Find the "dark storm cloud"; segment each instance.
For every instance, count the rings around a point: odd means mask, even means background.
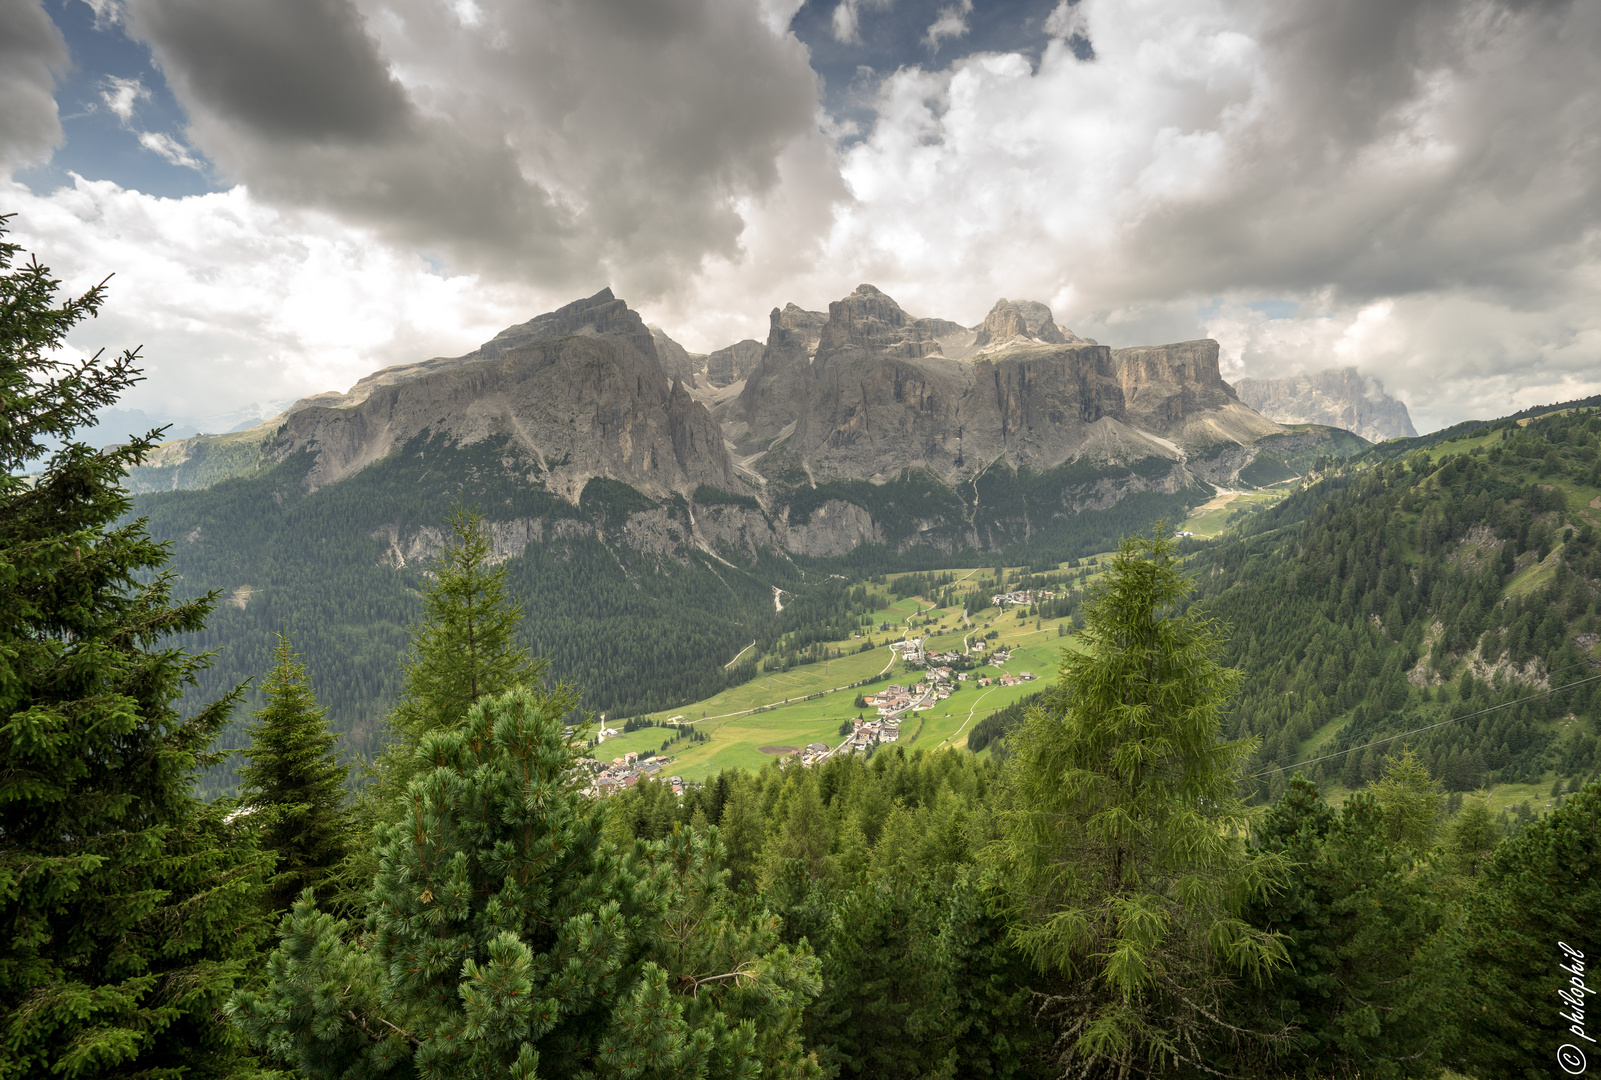
[[[1129,237],[1138,274],[1159,270],[1172,289],[1333,289],[1351,301],[1451,287],[1489,289],[1520,305],[1548,293],[1585,254],[1582,237],[1601,223],[1601,5],[1354,1],[1273,5],[1262,36],[1265,75],[1271,90],[1258,121],[1231,139],[1231,182],[1209,197],[1163,207]]]
[[[708,254],[734,255],[743,223],[736,204],[778,182],[778,156],[795,138],[815,132],[815,80],[799,42],[773,33],[754,6],[734,0],[595,0],[574,4],[531,4],[516,0],[403,0],[362,12],[346,0],[301,0],[267,4],[243,0],[129,0],[132,31],[149,41],[192,119],[190,137],[228,177],[277,202],[331,210],[390,239],[438,251],[459,268],[486,268],[553,285],[605,273],[650,295],[669,291]]]
[[[65,68],[68,58],[63,38],[37,0],[0,0],[0,169],[30,164],[43,159],[61,139],[61,129],[54,95],[54,72]]]
[[[375,141],[391,135],[408,123],[410,110],[403,88],[391,77],[353,4],[338,0],[132,0],[137,30],[157,47],[170,78],[178,79],[189,99],[204,102],[208,109],[269,139],[289,141]]]

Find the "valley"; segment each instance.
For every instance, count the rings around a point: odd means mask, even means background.
[[[368,758],[383,747],[408,626],[450,505],[477,507],[524,610],[521,638],[616,736],[593,748],[598,760],[668,750],[667,775],[695,782],[730,767],[759,768],[792,749],[845,742],[859,695],[919,678],[889,644],[920,639],[930,652],[964,654],[978,633],[1012,653],[899,725],[900,751],[962,745],[983,724],[985,753],[1017,701],[1051,684],[1093,566],[1126,535],[1168,520],[1200,588],[1196,601],[1231,625],[1229,655],[1246,675],[1225,724],[1257,740],[1257,798],[1274,799],[1303,759],[1311,772],[1337,800],[1379,774],[1385,753],[1344,752],[1484,701],[1507,705],[1467,735],[1450,724],[1412,739],[1451,790],[1489,789],[1497,807],[1542,803],[1537,790],[1596,766],[1578,709],[1515,700],[1594,654],[1593,613],[1569,582],[1596,579],[1554,522],[1596,524],[1588,403],[1376,444],[1340,428],[1271,422],[1248,410],[1218,376],[1215,342],[1110,351],[1053,323],[1045,306],[1001,300],[980,327],[911,317],[882,292],[865,285],[823,312],[775,308],[767,343],[743,343],[709,368],[606,292],[509,329],[471,354],[376,372],[346,393],[310,398],[254,431],[168,443],[132,479],[137,502],[189,595],[215,588],[227,599],[192,647],[221,650],[194,698],[206,701],[260,671],[279,626],[295,634],[349,754]],[[1038,579],[1074,589],[1020,620],[979,594]],[[1566,631],[1540,623],[1535,608],[1552,591],[1563,595]],[[1324,547],[1337,596],[1302,564]],[[1021,686],[975,685],[1003,671],[1037,676]],[[243,720],[233,721],[220,745],[243,747]],[[226,765],[206,780],[218,794],[233,784]],[[1315,383],[1325,397],[1352,383]]]

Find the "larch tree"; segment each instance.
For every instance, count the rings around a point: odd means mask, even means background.
[[[406,675],[401,698],[389,719],[396,739],[369,767],[369,782],[354,807],[353,848],[336,874],[337,908],[350,914],[360,910],[377,869],[376,854],[370,840],[373,830],[394,814],[417,768],[416,750],[429,735],[459,727],[475,703],[520,685],[533,686],[542,681],[547,665],[514,643],[523,608],[507,595],[505,567],[492,567],[493,542],[480,514],[458,507],[450,516],[451,539],[440,554],[431,580],[425,588],[423,616],[412,626],[409,655],[401,662]]]
[[[497,695],[517,685],[532,685],[542,677],[546,662],[534,659],[513,640],[524,612],[507,594],[505,568],[492,566],[493,540],[480,514],[458,507],[449,518],[454,540],[441,552],[433,579],[424,592],[424,616],[411,628],[411,654],[403,662],[405,685],[392,719],[394,726],[409,747],[416,747],[428,733],[453,728],[462,722],[471,706],[484,698]]]
[[[1213,1019],[1231,978],[1262,978],[1284,960],[1283,942],[1252,927],[1240,914],[1246,901],[1267,891],[1282,869],[1277,855],[1246,850],[1248,813],[1236,796],[1236,780],[1252,741],[1220,739],[1219,713],[1238,675],[1215,662],[1220,636],[1216,625],[1180,608],[1190,586],[1179,570],[1174,543],[1159,526],[1148,535],[1125,539],[1085,610],[1084,652],[1064,650],[1058,684],[1009,740],[1010,799],[997,858],[1011,895],[1013,940],[1051,985],[1042,1015],[1055,1026],[1060,1064],[1068,1075],[1157,1076],[1201,1064],[1219,1042],[1257,1038]]]
[[[305,887],[320,891],[348,852],[351,824],[346,807],[345,786],[350,766],[337,760],[337,736],[328,728],[324,709],[318,707],[305,666],[294,652],[289,637],[279,633],[273,668],[262,686],[267,701],[250,730],[251,746],[242,753],[248,763],[239,770],[241,805],[263,816],[262,834],[264,846],[280,859],[268,895],[271,910],[287,910]]]
[[[201,630],[215,596],[175,603],[164,547],[150,539],[142,520],[130,521],[122,477],[156,445],[158,430],[104,451],[67,440],[138,378],[137,350],[73,363],[54,360],[71,328],[95,314],[105,300],[104,284],[58,303],[59,282],[35,260],[13,269],[20,248],[0,238],[0,1077],[240,1076],[254,1069],[240,1041],[218,1015],[267,931],[260,910],[269,862],[244,824],[227,822],[228,805],[203,806],[191,794],[193,780],[236,700],[238,690],[184,718],[174,703],[207,660],[168,645],[173,635]]]

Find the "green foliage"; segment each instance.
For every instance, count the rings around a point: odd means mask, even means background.
[[[1258,454],[1251,463],[1239,472],[1239,480],[1257,487],[1264,487],[1290,479],[1298,475],[1283,461],[1274,455],[1264,452]]]
[[[286,911],[304,888],[320,892],[337,865],[349,855],[350,824],[344,803],[349,765],[340,763],[335,752],[336,736],[328,730],[323,709],[317,706],[305,667],[293,651],[289,637],[281,634],[273,668],[266,677],[264,691],[267,701],[250,730],[251,746],[243,753],[249,764],[239,770],[241,805],[264,818],[261,834],[264,847],[278,856],[277,872],[267,897],[271,910]]]
[[[806,1039],[825,1067],[850,1076],[1035,1076],[1044,1066],[1032,1014],[1029,965],[1009,942],[1001,894],[979,874],[974,853],[990,841],[995,769],[962,751],[913,752],[885,746],[871,758],[835,758],[816,768],[720,773],[675,801],[662,785],[648,780],[608,799],[608,828],[616,821],[623,837],[666,838],[683,828],[716,829],[727,846],[735,885],[783,918],[785,941],[808,941],[823,961],[823,991],[804,1018]]]
[[[1497,848],[1469,904],[1459,936],[1462,950],[1461,1018],[1462,1042],[1453,1067],[1483,1079],[1551,1077],[1557,1048],[1565,1044],[1577,1045],[1594,1061],[1593,1045],[1570,1030],[1573,1000],[1588,1013],[1587,1035],[1597,1038],[1592,996],[1577,989],[1576,978],[1594,993],[1596,956],[1601,954],[1601,784],[1592,783]]]
[[[1466,800],[1451,826],[1448,848],[1453,867],[1457,873],[1471,879],[1482,874],[1494,849],[1502,837],[1491,813],[1487,800],[1475,798]]]
[[[54,360],[70,328],[96,313],[106,296],[101,286],[57,305],[58,282],[36,261],[12,270],[19,247],[0,240],[0,592],[0,956],[0,1077],[219,1077],[249,1074],[253,1065],[216,1011],[240,980],[261,936],[260,896],[270,864],[245,826],[228,824],[225,806],[205,807],[191,796],[188,785],[237,695],[226,695],[184,720],[173,703],[206,662],[167,645],[171,635],[200,629],[212,598],[174,604],[171,575],[160,572],[166,554],[137,521],[113,527],[129,506],[119,480],[154,444],[156,432],[104,453],[72,441],[50,456],[31,483],[14,474],[43,457],[48,440],[66,440],[138,377],[134,352],[70,364]]]
[[[1266,986],[1241,990],[1231,1011],[1238,1017],[1282,1018],[1294,1024],[1296,1038],[1279,1052],[1283,1068],[1308,1077],[1353,1076],[1391,1078],[1436,1076],[1451,1038],[1454,969],[1452,952],[1442,934],[1446,912],[1429,867],[1391,837],[1415,827],[1415,807],[1399,801],[1387,809],[1369,793],[1354,794],[1337,813],[1324,803],[1315,784],[1297,775],[1256,833],[1262,850],[1281,854],[1289,869],[1280,891],[1257,899],[1248,910],[1254,924],[1284,936],[1290,961]]]
[[[1014,938],[1038,969],[1058,980],[1051,1007],[1061,1027],[1064,1066],[1151,1070],[1202,1063],[1223,1030],[1214,1018],[1227,970],[1260,979],[1283,959],[1283,945],[1240,918],[1243,903],[1266,892],[1282,867],[1276,856],[1246,851],[1240,838],[1248,819],[1234,792],[1236,769],[1251,745],[1219,740],[1219,714],[1237,676],[1214,661],[1219,639],[1215,625],[1176,608],[1191,587],[1177,569],[1173,542],[1159,530],[1124,542],[1086,611],[1085,653],[1064,652],[1058,685],[1010,739],[1012,800],[999,861],[1012,891]]]
[[[1399,741],[1364,750],[1378,740],[1424,727],[1410,742],[1420,764],[1449,791],[1465,792],[1490,783],[1531,783],[1554,772],[1583,775],[1601,765],[1593,685],[1544,695],[1541,682],[1557,687],[1586,675],[1578,639],[1598,629],[1595,596],[1601,589],[1601,552],[1572,509],[1597,497],[1591,481],[1601,419],[1583,412],[1500,428],[1509,436],[1484,453],[1449,453],[1452,443],[1437,446],[1438,460],[1419,455],[1339,472],[1246,521],[1238,538],[1199,550],[1194,565],[1205,610],[1234,628],[1224,655],[1245,674],[1241,693],[1225,713],[1225,730],[1235,738],[1257,737],[1260,747],[1251,771],[1286,770],[1260,779],[1254,794],[1275,798],[1289,766],[1318,757],[1340,755],[1308,766],[1310,777],[1356,789],[1374,780]],[[1314,754],[1307,742],[1324,726],[1331,729]],[[1564,727],[1558,721],[1571,714],[1588,722]]]
[[[539,681],[547,665],[533,660],[513,639],[524,611],[507,595],[505,567],[492,568],[493,541],[480,514],[459,508],[453,511],[449,523],[455,539],[440,553],[433,579],[424,591],[422,618],[411,627],[410,653],[401,663],[406,682],[391,722],[409,749],[417,747],[428,733],[450,729],[460,723],[471,706],[485,697],[497,695],[516,685]]]
[[[656,845],[640,843],[627,856],[601,840],[602,808],[578,795],[568,776],[576,760],[562,727],[576,701],[562,690],[518,689],[473,706],[463,726],[426,735],[401,815],[379,831],[379,870],[371,889],[366,934],[321,913],[306,894],[285,921],[283,943],[270,959],[266,990],[239,994],[231,1008],[249,1037],[307,1077],[537,1075],[744,1077],[813,1074],[795,1037],[765,1038],[758,1031],[794,1032],[800,1006],[816,992],[815,958],[777,943],[770,919],[737,906],[724,887],[715,834]]]

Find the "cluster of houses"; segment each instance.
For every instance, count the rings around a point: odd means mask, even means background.
[[[933,708],[936,702],[949,697],[951,690],[952,671],[949,667],[929,668],[928,678],[910,687],[894,684],[879,693],[864,697],[867,706],[875,709],[880,717],[894,717],[909,711],[924,711]]]
[[[986,677],[980,678],[975,682],[978,687],[987,687],[994,685],[1006,687],[1019,685],[1024,682],[1036,680],[1036,676],[1030,672],[1021,672],[1015,675],[1011,674],[1003,674],[994,679]]]
[[[641,757],[639,753],[630,751],[606,764],[594,758],[581,758],[577,765],[591,774],[591,780],[585,791],[589,795],[603,796],[637,784],[641,779],[658,777],[673,759],[665,756],[649,756]],[[670,776],[665,779],[671,785],[674,795],[683,795],[683,782],[679,776]]]
[[[879,744],[897,742],[900,730],[899,720],[888,717],[873,720],[854,719],[851,732],[836,748],[821,742],[814,742],[803,748],[791,751],[780,759],[780,765],[786,767],[793,762],[805,767],[811,767],[836,756],[864,755]]]
[[[997,607],[1002,608],[1008,605],[1028,605],[1041,601],[1055,599],[1059,594],[1055,591],[1039,589],[1041,590],[1017,590],[992,596],[992,604]]]
[[[858,719],[854,721],[852,733],[834,752],[844,754],[865,754],[873,747],[880,744],[897,742],[899,735],[899,721],[888,717],[875,720],[866,720]]]

